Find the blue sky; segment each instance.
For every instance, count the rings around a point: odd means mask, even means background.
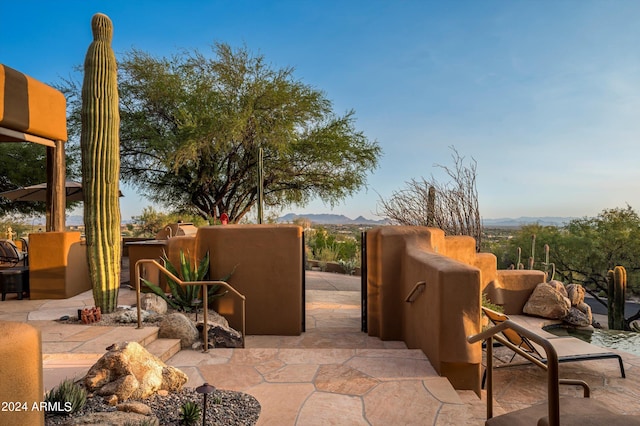
[[[368,188],[334,208],[333,213],[375,218],[379,196],[387,197],[412,178],[435,176],[443,180],[435,164],[451,165],[451,145],[462,155],[476,160],[480,209],[484,218],[531,216],[592,216],[607,208],[640,205],[640,2],[633,0],[449,1],[309,1],[301,0],[279,1],[158,1],[40,1],[0,2],[0,62],[51,85],[74,73],[74,67],[81,65],[91,38],[90,21],[94,12],[106,13],[115,24],[113,46],[117,57],[134,47],[156,56],[168,56],[182,49],[197,49],[208,55],[214,41],[246,46],[277,67],[293,66],[298,79],[325,92],[339,114],[354,108],[357,128],[382,146],[384,153],[378,169],[368,177]],[[129,188],[123,188],[122,210],[123,220],[139,214],[148,203]],[[332,211],[318,199],[306,207],[289,209],[282,212],[323,213]]]

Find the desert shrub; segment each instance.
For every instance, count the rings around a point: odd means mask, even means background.
[[[168,295],[157,285],[143,278],[144,284],[154,293],[164,299],[172,308],[187,312],[192,310],[195,304],[194,301],[200,300],[201,286],[197,285],[188,285],[182,286],[177,282],[169,277],[167,277],[167,284],[170,290],[170,295]],[[209,252],[204,256],[197,265],[194,262],[193,266],[188,256],[187,257],[181,249],[179,270],[170,262],[166,253],[162,256],[166,269],[177,277],[186,282],[191,282],[204,281],[209,271]],[[225,294],[221,286],[215,285],[209,287],[207,295],[210,301]],[[223,281],[227,281],[233,273],[232,272],[219,280]]]
[[[45,399],[47,406],[53,408],[47,412],[49,413],[54,414],[69,414],[74,413],[81,409],[86,404],[86,390],[70,379],[65,379],[61,384],[54,388],[46,394]]]
[[[188,401],[181,406],[180,411],[180,420],[182,424],[190,426],[196,424],[200,418],[201,414],[201,410],[198,404],[192,401]]]

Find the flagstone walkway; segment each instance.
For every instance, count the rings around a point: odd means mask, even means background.
[[[257,398],[262,408],[258,425],[381,425],[396,424],[411,425],[482,425],[485,418],[485,402],[469,391],[455,391],[446,379],[438,376],[422,352],[406,348],[403,342],[383,341],[360,332],[360,278],[309,271],[306,277],[306,332],[299,336],[247,336],[245,349],[214,349],[206,353],[185,349],[176,353],[167,352],[167,363],[183,370],[190,377],[187,386],[197,387],[205,381],[219,388],[246,392]],[[113,342],[135,340],[147,345],[156,344],[156,327],[113,327],[62,324],[54,320],[64,315],[76,315],[79,308],[93,306],[92,293],[86,292],[72,298],[63,300],[16,300],[8,296],[7,301],[0,303],[0,320],[27,322],[39,328],[42,334],[45,389],[50,389],[66,377],[81,377]],[[606,360],[565,364],[561,365],[561,377],[581,377],[591,385],[593,398],[603,400],[617,412],[640,415],[640,358],[623,353],[628,379],[621,379],[617,373],[617,363]],[[498,370],[495,375],[495,414],[531,405],[544,400],[546,394],[545,373],[533,366]],[[120,304],[133,304],[136,293],[123,286],[119,298]],[[576,387],[562,387],[563,395],[578,396]]]

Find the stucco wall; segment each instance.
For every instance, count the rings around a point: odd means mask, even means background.
[[[30,299],[60,299],[72,297],[91,288],[86,255],[86,247],[81,241],[81,232],[48,232],[44,233],[33,233],[29,235],[29,261]]]
[[[542,271],[534,270],[499,270],[496,279],[488,284],[484,290],[489,300],[493,303],[503,306],[505,315],[517,315],[522,314],[522,310],[528,299],[535,288],[538,284],[545,281],[545,276]]]
[[[228,282],[246,297],[246,334],[263,335],[299,335],[302,331],[303,312],[302,303],[302,276],[303,272],[302,241],[302,228],[294,225],[225,225],[199,228],[196,236],[197,256],[201,257],[209,250],[211,261],[211,279],[219,279],[234,271]],[[241,305],[238,299],[230,296],[226,296],[218,300],[218,311],[227,318],[231,326],[237,329],[241,328]]]
[[[541,271],[498,271],[495,255],[475,252],[475,239],[464,236],[446,237],[442,230],[433,228],[388,226],[374,229],[367,233],[367,259],[368,333],[384,340],[402,340],[411,348],[420,348],[440,375],[446,376],[456,389],[470,389],[479,394],[482,353],[480,344],[469,345],[465,337],[480,332],[481,292],[486,289],[488,294],[496,299],[495,303],[505,304],[506,310],[520,310],[532,288],[545,277]],[[404,300],[418,282],[425,282],[422,292],[410,303]]]
[[[0,321],[0,370],[0,401],[3,405],[0,411],[0,425],[7,426],[44,425],[44,410],[33,409],[35,404],[39,404],[44,400],[43,393],[42,356],[40,331],[33,327],[24,323]],[[13,406],[3,404],[19,403],[19,409]],[[25,407],[21,404],[26,404],[26,411]]]

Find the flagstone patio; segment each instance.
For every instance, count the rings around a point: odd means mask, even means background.
[[[437,375],[428,360],[420,350],[407,349],[403,342],[381,340],[360,332],[360,280],[355,277],[311,271],[306,275],[306,332],[299,336],[247,336],[245,349],[214,349],[207,352],[176,349],[175,344],[158,340],[155,327],[113,327],[64,324],[54,321],[64,315],[75,315],[79,308],[93,306],[92,294],[87,292],[66,300],[18,300],[10,297],[0,304],[0,319],[27,322],[39,328],[42,334],[44,378],[45,388],[50,389],[66,377],[80,377],[104,353],[107,346],[118,341],[137,340],[165,358],[167,363],[183,370],[190,377],[187,386],[197,387],[205,381],[219,388],[246,392],[257,398],[262,407],[258,425],[369,425],[403,424],[430,425],[481,425],[485,418],[485,402],[469,391],[455,391],[446,379]],[[560,366],[561,377],[586,379],[592,389],[592,398],[602,400],[617,412],[640,415],[640,358],[623,353],[627,375],[626,380],[619,377],[616,364],[606,360],[566,364]],[[495,371],[495,415],[544,401],[546,395],[545,373],[536,367],[526,366]],[[123,285],[119,298],[120,304],[133,304],[136,293]],[[580,391],[574,387],[561,387],[561,394],[578,397]]]

